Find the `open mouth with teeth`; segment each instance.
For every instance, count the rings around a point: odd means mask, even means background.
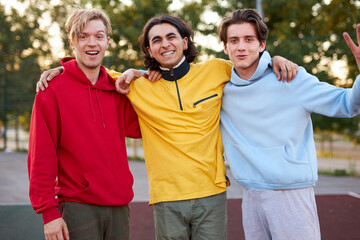
[[[164,56],[168,56],[174,53],[174,51],[170,51],[170,52],[163,53],[162,55]]]
[[[86,54],[91,55],[95,55],[99,54],[99,51],[86,51]]]

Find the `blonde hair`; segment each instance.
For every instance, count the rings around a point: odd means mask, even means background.
[[[65,28],[72,42],[75,43],[77,42],[77,36],[80,35],[85,26],[87,25],[89,21],[99,19],[104,23],[106,30],[105,34],[110,35],[110,34],[112,30],[109,18],[108,17],[102,10],[94,9],[86,10],[88,9],[79,9],[75,11],[71,14],[71,15],[67,20],[65,26]]]

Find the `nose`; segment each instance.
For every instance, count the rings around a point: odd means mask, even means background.
[[[245,49],[245,42],[242,40],[240,40],[238,44],[237,49],[239,51],[244,51]]]
[[[162,46],[161,44],[162,48],[168,48],[170,46],[170,42],[166,39],[165,38],[162,42]]]
[[[96,36],[90,36],[88,39],[88,45],[96,45]]]

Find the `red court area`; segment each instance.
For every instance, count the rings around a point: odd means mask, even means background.
[[[360,199],[349,195],[317,195],[316,198],[322,236],[322,240],[360,240]],[[131,211],[130,232],[132,240],[154,240],[154,226],[152,214],[152,207],[143,202],[134,202],[130,204]],[[242,228],[241,211],[241,199],[228,199],[228,240],[240,240],[245,239]]]

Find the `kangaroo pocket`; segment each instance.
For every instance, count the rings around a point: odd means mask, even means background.
[[[285,150],[285,146],[279,146],[268,148],[257,148],[246,145],[240,146],[241,145],[224,144],[225,148],[225,155],[230,165],[231,171],[236,180],[242,182],[255,182],[260,184],[265,183],[272,184],[280,186],[312,181],[312,172],[310,167],[308,154],[302,154],[300,159],[290,157]],[[302,152],[306,151],[304,148]]]
[[[133,182],[133,178],[130,171],[125,171],[107,170],[103,169],[90,172],[84,174],[84,182],[86,183],[82,189],[76,194],[75,198],[84,202],[92,204],[105,205],[126,205],[132,200],[133,196],[132,186]]]

